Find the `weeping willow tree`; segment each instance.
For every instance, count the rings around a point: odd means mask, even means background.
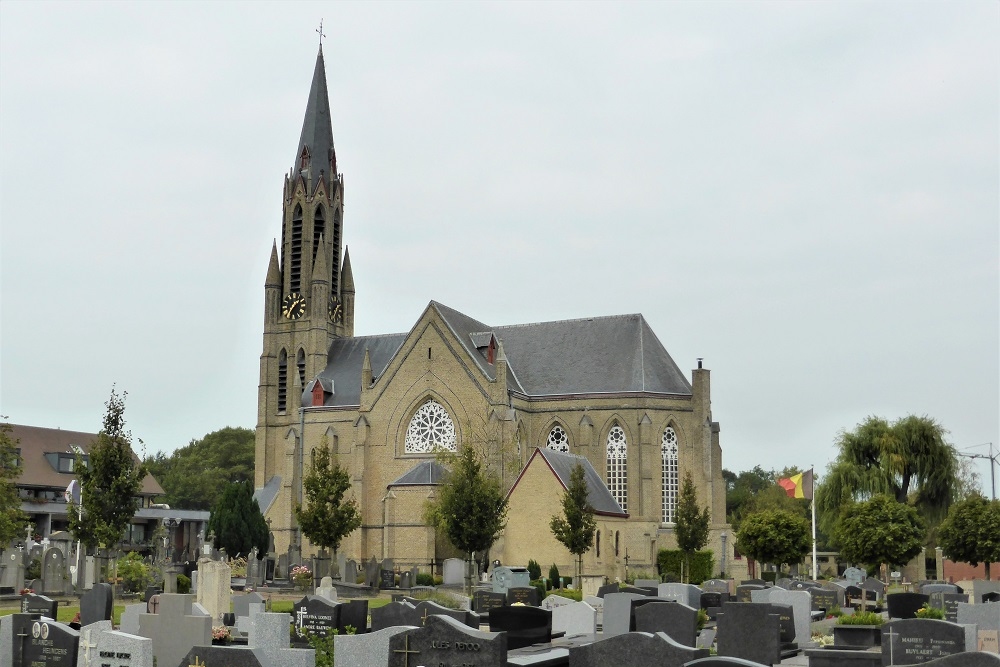
[[[891,423],[879,417],[870,416],[852,431],[841,432],[838,439],[839,455],[829,466],[822,484],[817,489],[816,498],[820,527],[831,535],[844,510],[853,503],[866,501],[878,495],[886,495],[901,503],[910,504],[918,510],[929,526],[935,526],[944,518],[960,487],[958,458],[955,449],[943,439],[947,431],[932,418],[910,415]]]

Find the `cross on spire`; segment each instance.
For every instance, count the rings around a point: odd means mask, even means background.
[[[326,36],[323,32],[323,19],[321,19],[320,23],[319,28],[315,30],[319,35],[320,48],[321,46],[322,48],[322,41],[325,36]]]

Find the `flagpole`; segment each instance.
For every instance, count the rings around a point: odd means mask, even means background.
[[[815,486],[815,478],[814,467],[811,467],[811,500],[812,522],[812,578],[814,581],[818,578],[817,549],[816,524],[816,509]]]

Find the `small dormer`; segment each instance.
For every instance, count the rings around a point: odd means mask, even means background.
[[[469,334],[471,339],[478,352],[486,359],[487,363],[491,365],[495,364],[498,346],[497,340],[493,332],[482,332]]]
[[[334,394],[334,384],[332,379],[326,378],[318,375],[314,380],[307,385],[303,395],[303,399],[302,403],[303,407],[320,407],[325,405],[326,400]]]

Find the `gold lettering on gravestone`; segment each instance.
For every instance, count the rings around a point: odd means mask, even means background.
[[[1000,631],[994,630],[984,630],[978,632],[978,642],[977,650],[983,652],[988,652],[996,654],[1000,653]]]

